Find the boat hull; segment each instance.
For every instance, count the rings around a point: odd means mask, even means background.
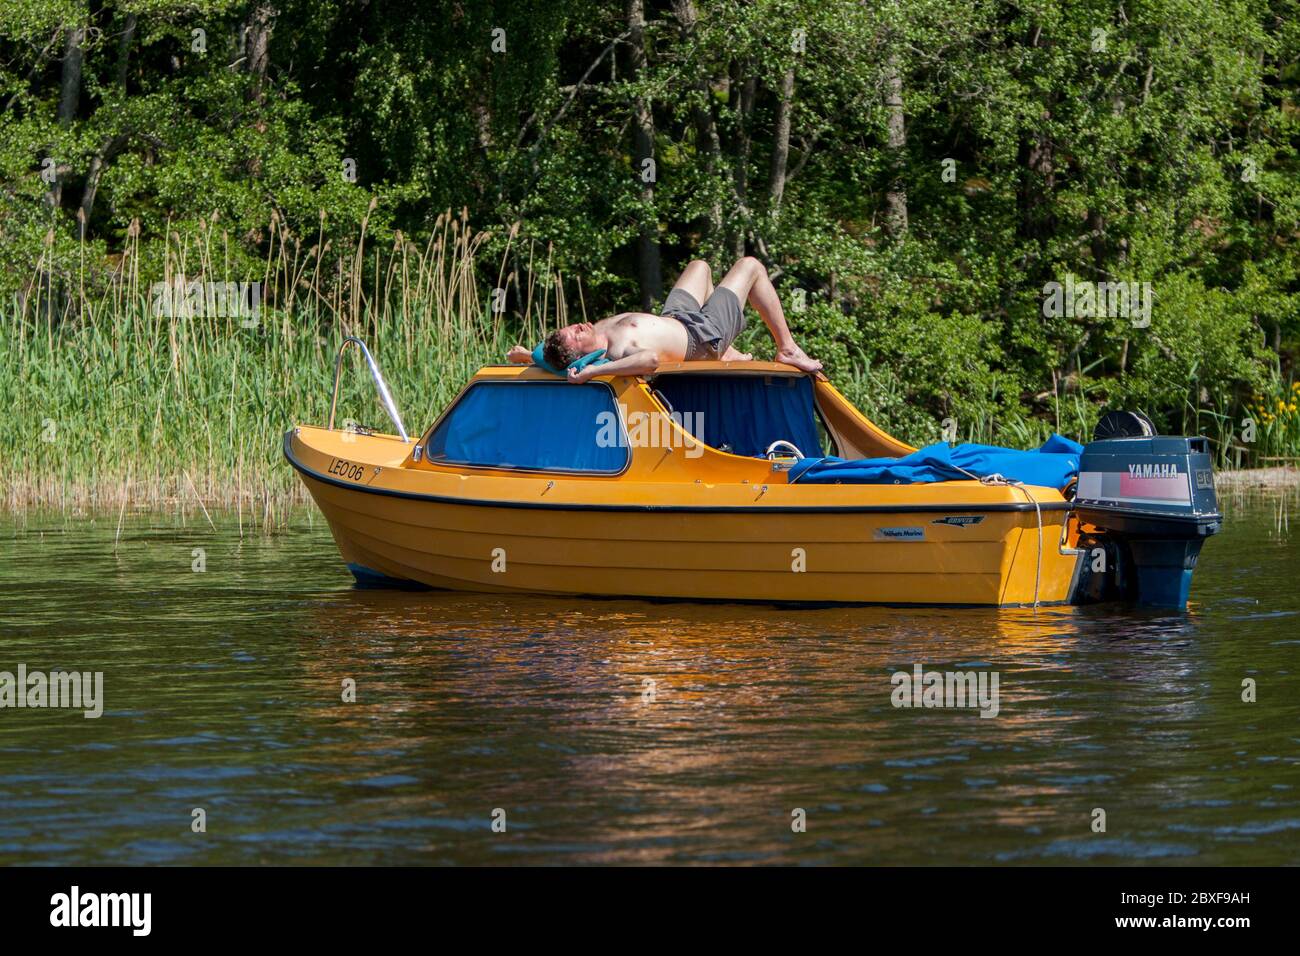
[[[457,590],[768,602],[1015,606],[1068,602],[1079,558],[1058,548],[1066,510],[1017,502],[977,505],[953,501],[912,509],[902,505],[840,504],[821,507],[595,506],[509,502],[458,501],[443,496],[352,484],[306,466],[286,443],[286,451],[328,523],[343,558],[364,586],[387,582]]]

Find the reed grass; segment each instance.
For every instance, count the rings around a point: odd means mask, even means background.
[[[365,222],[354,240],[334,249],[321,232],[309,245],[272,215],[270,248],[260,275],[231,275],[229,240],[213,222],[170,232],[161,265],[147,275],[137,230],[131,230],[122,256],[108,274],[70,284],[71,292],[56,310],[39,284],[44,268],[0,312],[0,441],[6,460],[0,468],[0,509],[51,509],[67,513],[180,508],[229,509],[252,527],[277,528],[306,493],[281,456],[281,435],[295,423],[324,423],[328,416],[336,351],[347,334],[366,341],[380,364],[409,431],[426,425],[480,365],[500,359],[514,341],[534,341],[567,319],[563,277],[549,270],[539,250],[519,247],[516,228],[495,235],[471,229],[464,213],[443,215],[420,247],[398,234],[382,250],[368,247]],[[260,279],[265,299],[256,321],[210,314],[159,315],[151,285]],[[393,431],[355,349],[348,351],[337,414],[383,431]],[[493,287],[509,290],[504,298],[491,295]]]

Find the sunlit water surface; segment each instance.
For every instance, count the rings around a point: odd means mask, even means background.
[[[1021,611],[855,608],[821,610],[355,590],[319,517],[273,538],[239,533],[237,524],[129,515],[116,543],[118,520],[32,516],[0,524],[0,669],[103,671],[105,708],[100,720],[67,710],[0,709],[0,862],[89,864],[784,863],[1040,863],[1276,864],[1300,861],[1300,585],[1297,538],[1278,526],[1277,507],[1264,501],[1230,511],[1226,532],[1206,545],[1186,615],[1108,607]],[[997,671],[1001,713],[983,720],[977,711],[894,708],[890,675],[920,663],[927,669]],[[1257,682],[1257,703],[1242,702],[1244,679]],[[343,680],[356,680],[356,703],[342,702]],[[206,833],[192,832],[194,809],[206,812]],[[1106,832],[1093,832],[1094,808],[1106,811]],[[806,812],[806,833],[791,829],[796,807]],[[494,810],[504,811],[505,833],[492,830]],[[201,547],[207,570],[192,570]]]

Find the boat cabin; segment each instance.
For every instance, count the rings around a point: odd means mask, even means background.
[[[680,480],[677,468],[664,468],[667,457],[711,471],[742,471],[767,480],[798,458],[900,456],[916,450],[880,431],[828,383],[779,363],[706,361],[663,365],[652,377],[599,377],[577,386],[535,367],[491,366],[481,369],[427,432],[412,459],[426,467],[521,472],[547,472],[594,477],[655,472],[656,480]]]

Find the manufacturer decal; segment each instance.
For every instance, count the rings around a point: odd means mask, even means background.
[[[1214,485],[1212,471],[1208,469],[1198,469],[1195,474],[1196,476],[1196,486],[1198,490],[1213,489]]]
[[[1153,479],[1176,478],[1180,473],[1174,463],[1145,463],[1143,464],[1128,464],[1128,473],[1131,478]]]
[[[1103,472],[1080,471],[1075,500],[1167,504],[1188,504],[1192,498],[1191,472],[1178,470],[1173,463],[1128,464],[1125,471]]]
[[[923,527],[913,526],[906,526],[902,527],[884,527],[876,529],[874,535],[876,540],[920,541],[925,539],[925,531]]]
[[[984,519],[985,515],[961,515],[957,516],[947,516],[934,519],[931,524],[965,527],[981,523]]]

